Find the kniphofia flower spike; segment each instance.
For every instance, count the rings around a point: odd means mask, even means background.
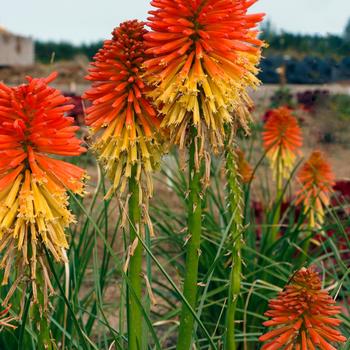
[[[276,179],[288,178],[293,168],[297,154],[302,146],[302,132],[299,126],[296,118],[292,115],[292,111],[286,107],[281,107],[277,109],[271,110],[269,118],[264,126],[263,137],[264,147],[267,153],[267,156],[270,160],[273,172]]]
[[[54,73],[47,78],[37,79],[27,77],[28,83],[15,87],[9,87],[0,83],[0,250],[2,257],[0,266],[5,269],[1,284],[7,284],[10,273],[16,267],[17,278],[9,293],[8,298],[14,292],[18,283],[22,281],[24,275],[28,274],[33,286],[33,298],[36,299],[36,276],[39,268],[46,287],[51,286],[45,262],[44,245],[58,262],[66,262],[65,251],[68,245],[64,230],[74,219],[68,208],[67,190],[83,195],[83,179],[86,173],[82,169],[57,158],[57,156],[76,156],[86,151],[75,136],[78,127],[73,125],[73,119],[64,115],[73,108],[65,97],[57,90],[48,86],[58,74]]]
[[[134,20],[125,22],[113,31],[113,38],[104,42],[103,46],[95,56],[87,77],[92,83],[92,88],[85,93],[84,98],[92,102],[92,106],[88,108],[86,122],[91,128],[92,134],[97,134],[97,138],[93,146],[112,181],[112,186],[108,196],[118,189],[123,193],[133,165],[138,164],[137,176],[139,180],[144,173],[148,186],[148,193],[152,193],[151,173],[160,161],[161,147],[158,141],[159,136],[158,132],[161,120],[146,95],[150,89],[144,81],[142,77],[144,73],[142,66],[146,57],[143,36],[147,33],[142,22]]]
[[[150,12],[149,25],[152,31],[146,34],[147,53],[154,56],[145,62],[147,80],[157,88],[149,93],[165,117],[161,126],[169,129],[173,143],[184,146],[189,136],[189,129],[193,124],[197,130],[197,135],[201,142],[198,147],[200,156],[208,142],[216,150],[223,145],[225,123],[234,123],[247,129],[249,118],[248,108],[251,104],[245,88],[257,86],[259,82],[255,75],[258,71],[256,66],[259,61],[262,42],[258,40],[256,26],[263,19],[263,14],[247,14],[248,9],[256,0],[245,1],[219,0],[154,0],[150,3],[157,9]]]
[[[276,299],[271,300],[269,304],[269,310],[265,315],[272,319],[263,323],[266,326],[274,329],[260,337],[260,341],[265,343],[261,350],[302,350],[307,349],[314,350],[318,349],[325,350],[337,350],[332,344],[347,341],[337,328],[342,321],[334,317],[340,313],[340,307],[336,306],[334,300],[326,291],[321,288],[321,281],[318,274],[311,268],[303,268],[293,276],[291,281],[279,295]]]
[[[322,152],[318,151],[314,151],[308,160],[299,171],[298,176],[298,180],[301,186],[300,190],[298,191],[296,204],[302,203],[304,206],[304,211],[309,217],[309,223],[311,227],[318,227],[324,222],[325,208],[330,204],[330,197],[333,191],[333,187],[335,183],[335,176],[328,161],[326,159]]]

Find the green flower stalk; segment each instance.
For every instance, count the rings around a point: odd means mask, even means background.
[[[128,272],[128,276],[130,279],[130,287],[133,291],[128,290],[128,309],[128,325],[129,349],[142,349],[142,313],[138,301],[142,301],[142,280],[141,276],[142,272],[142,256],[143,252],[142,245],[139,241],[141,222],[141,214],[140,191],[139,184],[136,179],[137,171],[137,167],[134,165],[129,182],[129,218],[130,222],[129,226],[130,242],[130,259]]]
[[[201,172],[196,165],[196,130],[193,126],[193,137],[189,152],[189,188],[188,213],[188,238],[186,256],[186,262],[185,267],[186,271],[184,283],[184,296],[194,310],[196,308],[197,300],[198,267],[199,263],[202,226],[201,222],[202,208],[201,191],[202,193],[201,178]],[[183,304],[181,313],[179,334],[178,338],[177,349],[186,349],[190,347],[190,343],[192,338],[192,334],[194,325],[194,319],[192,314],[187,305]]]
[[[236,308],[241,288],[242,259],[241,252],[243,244],[243,208],[244,204],[242,188],[242,179],[244,175],[239,173],[238,164],[238,156],[233,145],[227,145],[225,154],[226,160],[227,195],[227,200],[231,223],[230,228],[230,235],[232,247],[231,255],[232,263],[230,277],[230,281],[227,306],[226,325],[225,350],[233,350],[237,349],[235,337]]]

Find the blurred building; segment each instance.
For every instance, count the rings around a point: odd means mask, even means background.
[[[0,26],[0,67],[3,66],[29,66],[34,64],[35,55],[34,52],[34,41],[30,38],[21,36],[13,34],[7,31],[7,30]]]

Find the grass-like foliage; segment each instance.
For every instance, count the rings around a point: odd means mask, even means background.
[[[350,334],[350,308],[349,304],[350,278],[349,202],[335,195],[326,212],[324,224],[311,231],[304,225],[308,214],[295,205],[294,197],[297,174],[302,162],[298,161],[283,188],[283,194],[276,197],[270,168],[261,146],[260,136],[253,137],[241,143],[254,170],[252,180],[243,186],[244,202],[242,260],[242,282],[236,310],[236,338],[239,349],[259,349],[261,345],[258,339],[266,330],[262,323],[268,319],[264,315],[268,307],[268,301],[276,297],[299,267],[313,265],[321,274],[323,285],[342,308],[340,329],[347,339]],[[99,169],[89,182],[93,193],[82,200],[71,193],[71,209],[75,214],[77,222],[68,233],[70,237],[69,263],[64,266],[56,264],[46,251],[51,270],[51,280],[57,295],[51,298],[49,332],[59,349],[128,349],[126,291],[134,293],[125,269],[128,265],[128,234],[129,219],[125,204],[112,200],[102,201],[106,193],[105,180]],[[155,196],[151,201],[150,214],[154,227],[154,236],[149,229],[144,229],[139,237],[145,252],[143,275],[144,293],[142,299],[136,298],[144,321],[143,333],[145,349],[176,349],[178,322],[183,302],[188,306],[181,291],[185,264],[185,247],[188,239],[187,230],[186,208],[188,203],[186,160],[173,151],[165,160],[155,182]],[[233,219],[228,210],[226,198],[227,192],[224,160],[213,158],[211,164],[211,183],[202,200],[202,226],[203,234],[199,263],[198,306],[196,310],[190,309],[196,321],[194,340],[197,349],[222,349],[225,335],[225,319],[230,273],[232,243],[229,230]],[[23,299],[22,290],[18,288],[13,297],[9,316],[17,317],[22,302],[24,311],[15,329],[4,327],[0,333],[0,349],[38,349],[39,334],[33,323],[34,316],[30,304],[30,287]],[[85,156],[79,159],[94,173],[95,166]],[[311,237],[310,246],[307,256],[303,252],[304,242]],[[277,239],[270,245],[269,235],[277,232]],[[1,289],[2,299],[8,293],[8,286]],[[350,349],[349,340],[340,349]],[[280,217],[276,224],[276,211],[280,209]]]
[[[335,199],[327,211],[324,225],[311,233],[304,225],[306,213],[302,213],[293,201],[295,175],[301,162],[298,163],[285,184],[283,198],[289,202],[282,205],[281,217],[278,223],[278,238],[272,245],[268,244],[268,237],[274,229],[275,211],[279,207],[281,198],[274,199],[273,184],[264,154],[260,154],[261,158],[255,160],[256,165],[252,181],[244,186],[244,243],[242,253],[242,286],[237,305],[236,326],[236,339],[241,349],[259,349],[258,337],[265,331],[262,323],[268,319],[264,316],[269,299],[273,298],[283,289],[295,271],[302,266],[314,265],[321,274],[324,286],[342,307],[341,330],[347,338],[350,334],[350,308],[349,303],[350,281],[349,266],[350,262],[349,219],[346,214],[349,209],[349,203]],[[50,299],[50,336],[55,339],[59,348],[70,349],[127,349],[126,291],[131,282],[124,270],[128,260],[127,247],[128,216],[122,204],[113,200],[101,201],[106,192],[104,179],[100,171],[89,181],[95,192],[83,200],[71,195],[71,209],[75,214],[77,222],[70,230],[69,266],[58,265],[47,255],[51,268],[51,280],[57,295]],[[151,201],[150,213],[154,226],[155,235],[151,236],[148,229],[140,239],[145,248],[144,283],[147,292],[138,303],[144,319],[144,338],[148,349],[175,349],[179,315],[184,297],[180,291],[184,271],[187,236],[185,209],[188,205],[187,178],[184,168],[186,162],[174,151],[166,159],[156,182],[156,196]],[[213,159],[211,167],[211,184],[203,200],[202,216],[203,238],[199,263],[198,309],[194,313],[196,321],[195,343],[198,349],[220,349],[225,336],[225,316],[230,273],[231,242],[228,229],[233,220],[226,206],[226,184],[223,159]],[[0,349],[37,349],[37,336],[29,306],[30,294],[22,300],[22,289],[17,289],[9,315],[16,316],[22,302],[26,303],[16,330],[4,326],[0,336]],[[245,142],[247,154],[257,154],[259,143],[253,136],[249,144]],[[303,243],[312,234],[309,253],[303,257]],[[2,299],[7,294],[7,286],[1,289]],[[349,343],[342,348],[348,350]]]

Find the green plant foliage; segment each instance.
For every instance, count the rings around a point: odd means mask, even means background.
[[[50,259],[52,282],[57,294],[51,298],[49,330],[59,349],[92,349],[96,350],[127,349],[126,298],[127,287],[135,298],[144,320],[145,349],[175,349],[177,341],[178,322],[182,302],[189,306],[180,290],[185,272],[186,216],[188,179],[180,156],[175,151],[165,159],[163,167],[156,180],[157,197],[152,200],[150,211],[156,235],[151,236],[147,229],[144,236],[139,237],[144,249],[144,266],[143,273],[151,284],[153,293],[145,292],[140,299],[134,291],[124,269],[127,243],[124,234],[129,222],[123,222],[123,206],[116,201],[102,201],[105,192],[104,179],[100,172],[92,176],[89,185],[93,193],[82,200],[71,196],[71,208],[77,219],[77,224],[70,229],[71,245],[69,252],[69,266],[60,266]],[[264,244],[271,230],[275,212],[280,203],[274,199],[269,168],[261,151],[260,141],[253,135],[248,142],[242,142],[247,154],[261,156],[250,160],[255,166],[253,182],[243,186],[245,205],[243,232],[245,244],[242,248],[242,286],[236,307],[236,338],[239,349],[259,349],[258,337],[264,332],[262,324],[269,299],[276,296],[299,266],[298,259],[304,241],[309,235],[303,224],[305,215],[299,213],[290,196],[298,164],[284,188],[285,199],[291,198],[283,207],[277,240],[272,246]],[[197,349],[222,349],[225,336],[225,316],[230,275],[230,262],[232,243],[229,238],[232,220],[225,200],[227,193],[223,159],[213,158],[211,168],[212,183],[203,199],[202,225],[203,235],[199,264],[198,309],[189,308],[196,321],[194,339]],[[313,238],[312,247],[305,259],[307,265],[313,264],[322,274],[324,285],[343,308],[341,329],[345,336],[350,337],[350,307],[349,303],[350,283],[350,261],[349,218],[346,214],[350,203],[335,201],[333,206],[329,208],[325,224]],[[25,310],[16,330],[5,328],[0,333],[0,349],[38,349],[39,337],[30,318],[28,296],[24,298]],[[17,289],[10,312],[16,317],[21,301],[21,289]],[[7,286],[1,289],[1,298],[6,295]],[[93,171],[90,158],[80,158],[87,162]],[[340,350],[349,349],[349,344],[345,344]],[[258,197],[264,200],[257,203]]]
[[[343,121],[350,121],[350,97],[349,95],[341,94],[335,94],[331,95],[329,99],[330,99],[329,103],[331,107],[331,108],[338,117],[340,119]]]
[[[48,41],[50,42],[39,41],[35,41],[35,53],[37,61],[44,63],[49,63],[54,56],[55,61],[69,60],[73,60],[76,56],[80,55],[84,55],[90,59],[96,54],[98,50],[102,45],[101,41],[88,44],[75,45],[71,43],[67,42],[56,42]]]
[[[257,339],[263,330],[262,323],[265,319],[263,314],[267,308],[267,301],[276,295],[284,286],[296,269],[300,267],[296,258],[300,253],[303,242],[309,233],[305,231],[303,214],[299,214],[291,201],[284,211],[279,225],[281,234],[273,246],[266,246],[264,242],[272,227],[275,207],[279,204],[268,199],[273,197],[268,184],[270,174],[262,158],[256,170],[256,178],[251,185],[244,187],[246,204],[244,237],[246,245],[243,249],[243,277],[242,289],[238,304],[237,339],[245,349],[259,349]],[[199,279],[201,288],[199,292],[200,305],[198,313],[217,344],[222,344],[225,330],[224,312],[227,306],[227,293],[229,281],[229,257],[230,248],[227,229],[230,225],[230,219],[225,202],[225,181],[222,175],[222,159],[215,159],[212,166],[212,185],[208,191],[202,221],[204,236],[204,241],[201,248],[200,269]],[[186,240],[185,219],[181,209],[186,204],[186,181],[178,163],[175,153],[168,162],[170,166],[163,170],[160,182],[167,186],[168,191],[177,195],[171,202],[159,200],[155,206],[153,219],[157,225],[158,236],[154,248],[157,255],[164,255],[169,273],[181,279],[184,264],[183,249]],[[344,207],[330,208],[326,224],[319,233],[322,238],[313,248],[310,255],[306,257],[306,265],[314,264],[323,274],[325,286],[332,288],[332,294],[338,296],[337,300],[343,304],[345,309],[349,311],[348,298],[350,283],[348,266],[350,262],[348,254],[350,246],[346,230],[350,221],[340,219],[339,215]],[[177,305],[176,296],[159,282],[160,289],[156,292],[160,298],[166,299],[167,303]],[[199,349],[209,349],[209,345],[198,328],[196,343]],[[254,205],[256,191],[259,191],[266,200],[261,209]],[[348,316],[344,313],[343,331],[348,337],[350,332]],[[169,304],[169,311],[163,315],[165,320],[178,315]],[[286,196],[290,191],[290,184],[293,180],[296,169],[284,189]],[[345,239],[347,243],[340,248],[338,242]],[[174,214],[174,207],[178,206],[179,213]],[[328,237],[325,233],[331,231],[335,233]],[[253,148],[259,146],[252,144]]]

